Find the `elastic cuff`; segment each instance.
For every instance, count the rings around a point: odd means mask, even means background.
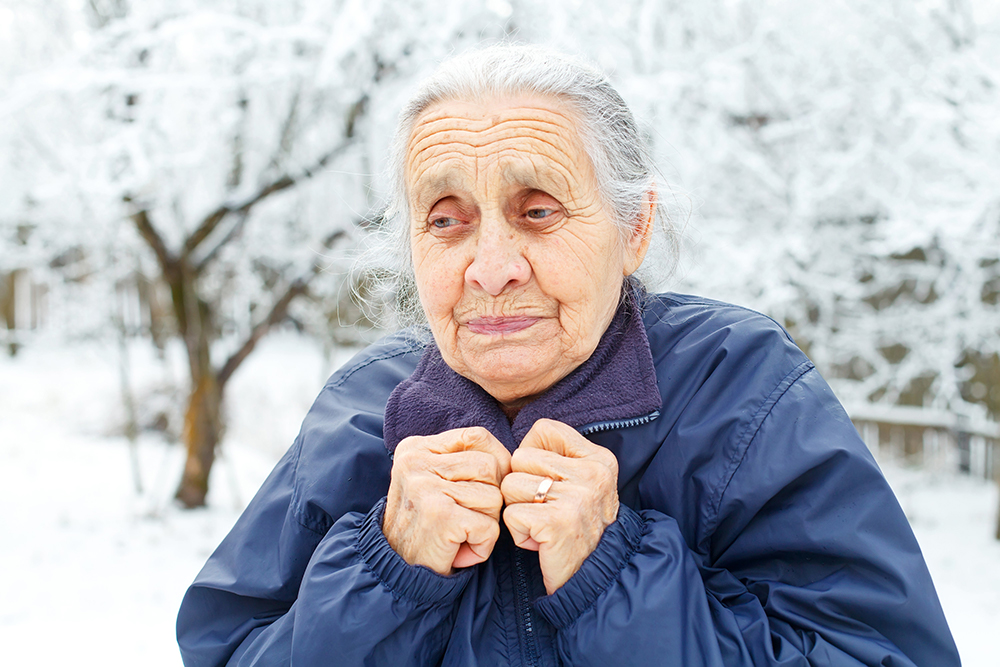
[[[645,529],[645,523],[637,513],[624,504],[620,504],[617,520],[606,528],[596,548],[584,561],[580,568],[565,584],[552,594],[538,599],[535,603],[536,609],[554,626],[560,630],[571,625],[597,601],[598,597],[612,585],[638,548]]]
[[[454,575],[443,576],[423,566],[410,566],[389,544],[382,530],[382,522],[386,500],[384,496],[369,512],[362,523],[358,534],[357,547],[358,553],[372,572],[395,597],[408,599],[419,604],[443,604],[452,602],[461,594],[472,575],[471,567],[464,569]]]

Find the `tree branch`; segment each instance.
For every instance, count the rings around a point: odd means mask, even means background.
[[[200,274],[207,266],[221,251],[225,247],[235,238],[241,233],[248,218],[248,213],[240,214],[236,221],[225,234],[224,236],[214,247],[198,260],[192,263],[193,268],[196,273]]]
[[[167,247],[162,237],[153,225],[149,217],[148,210],[144,209],[139,209],[128,216],[134,223],[141,237],[153,251],[156,257],[165,278],[170,281],[177,268],[177,260]],[[126,195],[123,199],[127,204],[132,202],[131,197]]]
[[[262,187],[259,191],[240,204],[224,204],[208,215],[186,240],[183,247],[182,256],[187,258],[214,231],[226,216],[232,213],[241,214],[248,214],[253,207],[261,201],[270,196],[311,178],[328,163],[343,152],[352,144],[352,140],[346,140],[341,143],[320,157],[309,167],[302,170],[298,175],[292,176],[286,174]]]
[[[288,113],[282,126],[278,143],[277,152],[272,158],[267,169],[277,169],[283,157],[288,155],[291,150],[292,136],[297,118],[302,89],[301,84],[296,90],[289,107]]]
[[[237,351],[231,355],[223,365],[217,376],[217,380],[220,387],[224,385],[240,365],[253,350],[259,341],[271,328],[279,323],[286,317],[290,304],[294,299],[307,291],[309,283],[322,271],[323,266],[318,257],[310,269],[303,275],[295,279],[272,307],[268,315],[263,320],[253,327],[247,338]],[[338,240],[347,234],[342,230],[338,230],[325,239],[323,245],[326,251]]]

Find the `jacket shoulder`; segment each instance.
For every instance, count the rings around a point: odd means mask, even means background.
[[[325,389],[339,387],[349,383],[354,379],[364,382],[371,372],[392,374],[392,370],[400,365],[393,360],[401,362],[403,369],[416,365],[412,362],[413,354],[419,358],[430,342],[429,334],[415,328],[409,328],[384,336],[361,350],[333,373],[326,382]]]
[[[647,295],[643,303],[643,314],[662,400],[661,417],[651,426],[650,438],[660,445],[643,483],[646,507],[658,508],[676,518],[691,548],[702,548],[716,521],[722,495],[757,428],[789,386],[814,369],[812,364],[781,326],[768,317],[747,308],[693,296],[670,294]]]
[[[772,345],[796,347],[794,341],[785,329],[770,317],[746,307],[697,296],[671,293],[645,295],[642,302],[643,318],[648,333],[655,336],[660,345],[685,338],[687,343],[697,340],[704,340],[707,345],[725,339],[733,339],[737,342],[745,341],[759,344],[768,340]]]
[[[685,395],[695,389],[694,383],[742,380],[748,390],[769,391],[785,377],[804,365],[812,369],[812,364],[783,327],[771,318],[748,308],[695,296],[668,293],[647,295],[643,302],[643,318],[660,384],[667,383],[675,395],[679,387],[673,385],[677,382],[685,383]]]

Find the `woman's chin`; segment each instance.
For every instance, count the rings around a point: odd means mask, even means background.
[[[523,404],[526,400],[544,392],[575,368],[575,365],[556,363],[542,355],[524,354],[524,350],[513,350],[501,355],[489,353],[467,357],[470,362],[457,371],[477,384],[498,401],[506,405]]]
[[[544,319],[514,334],[479,334],[462,327],[450,346],[439,346],[445,361],[452,369],[480,386],[501,403],[509,405],[524,401],[544,392],[576,368],[593,350],[580,350],[567,343],[564,333],[554,319]]]

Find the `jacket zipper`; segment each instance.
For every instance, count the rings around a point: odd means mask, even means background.
[[[527,568],[522,549],[514,547],[514,571],[515,607],[523,645],[523,657],[525,667],[536,667],[542,663],[535,635]],[[580,427],[579,432],[584,435],[620,428],[627,428],[647,423],[657,418],[659,414],[658,410],[642,416],[626,419],[597,422]]]
[[[519,624],[522,630],[524,650],[523,658],[525,667],[533,667],[541,664],[534,631],[534,626],[531,614],[531,602],[528,581],[528,574],[522,550],[514,547],[514,562],[515,606]]]
[[[644,424],[652,421],[657,418],[660,414],[657,409],[652,412],[643,416],[627,419],[596,422],[580,427],[579,431],[582,435],[586,435],[621,428],[628,428]]]

